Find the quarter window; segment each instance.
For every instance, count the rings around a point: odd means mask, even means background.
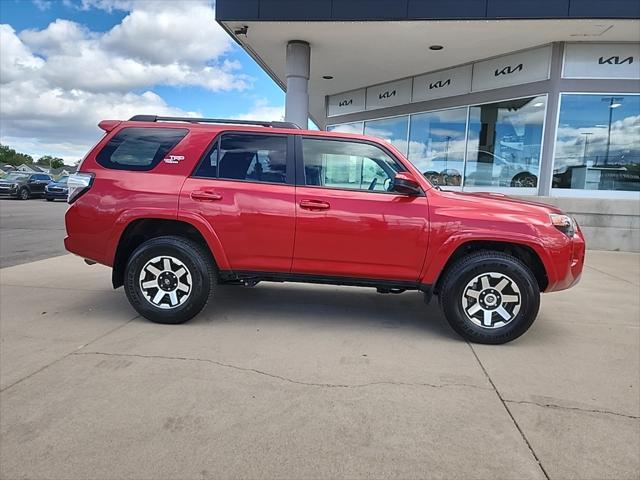
[[[126,170],[152,170],[188,133],[188,129],[158,128],[124,128],[114,135],[100,152],[97,157],[97,162],[107,168]]]
[[[401,166],[385,152],[376,146],[364,143],[334,140],[302,138],[306,185],[323,187],[374,191],[381,192],[390,191],[393,180],[397,172],[403,170]]]

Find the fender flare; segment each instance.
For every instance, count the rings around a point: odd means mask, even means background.
[[[480,234],[479,232],[460,232],[451,236],[441,245],[437,251],[427,255],[423,269],[421,273],[420,282],[435,285],[439,279],[447,264],[456,250],[465,244],[484,241],[489,242],[517,245],[531,249],[539,258],[547,274],[550,279],[556,277],[556,270],[547,250],[543,243],[537,238],[533,236],[521,234],[515,234],[508,236],[497,236],[495,232],[489,232]]]
[[[110,260],[109,266],[113,266],[115,262],[119,243],[127,227],[137,220],[146,220],[150,219],[165,220],[182,222],[190,225],[198,231],[207,244],[219,269],[229,269],[229,264],[228,260],[218,236],[208,222],[202,216],[195,214],[183,212],[177,215],[175,212],[168,213],[166,209],[154,208],[138,208],[124,211],[116,220],[108,241],[108,251],[113,252],[113,256]]]

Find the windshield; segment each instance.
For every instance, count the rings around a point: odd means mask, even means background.
[[[29,175],[24,173],[13,172],[8,174],[5,178],[5,180],[22,180],[27,179]]]

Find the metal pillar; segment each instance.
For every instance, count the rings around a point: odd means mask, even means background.
[[[308,124],[309,111],[309,106],[308,83],[310,75],[310,45],[306,42],[297,40],[293,40],[288,42],[286,50],[286,82],[285,115],[285,121],[296,123],[301,127],[306,129]]]

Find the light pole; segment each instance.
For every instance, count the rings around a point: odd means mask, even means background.
[[[601,100],[605,102],[609,102],[609,108],[608,131],[606,149],[605,160],[604,164],[607,165],[608,163],[610,150],[611,130],[613,109],[620,107],[624,98],[622,97],[615,97],[603,97]]]
[[[589,136],[594,134],[591,132],[581,132],[581,134],[585,136],[583,154],[583,165],[587,165],[586,155],[587,151],[588,141]]]

